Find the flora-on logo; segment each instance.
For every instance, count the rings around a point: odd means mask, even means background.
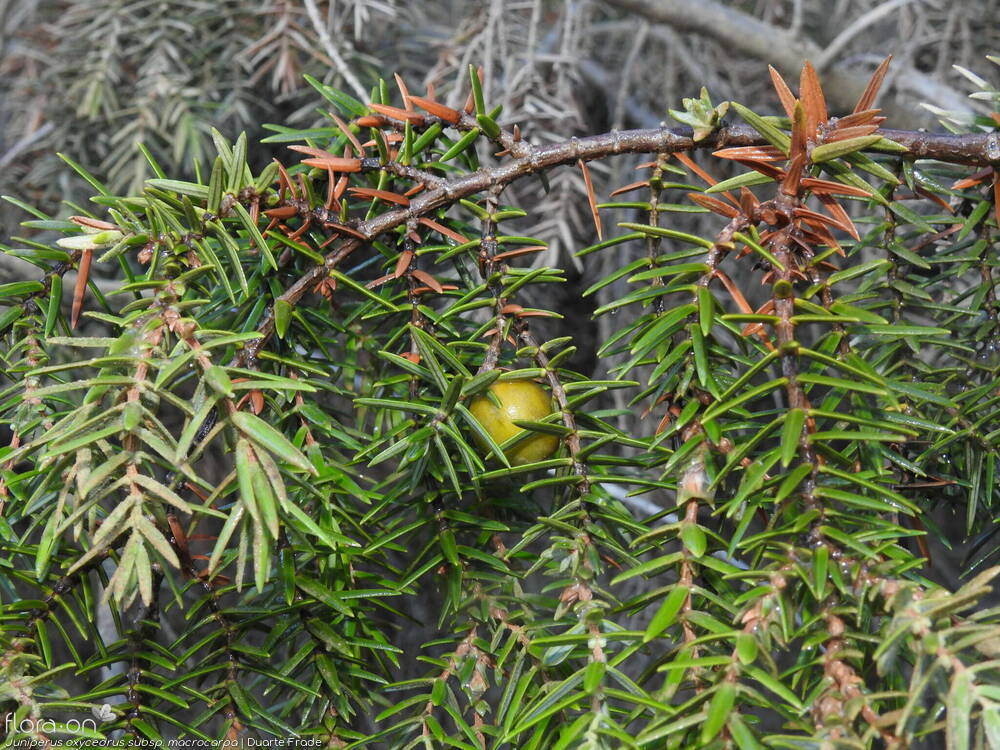
[[[60,726],[55,720],[47,718],[37,718],[25,717],[17,721],[12,714],[8,713],[4,719],[4,726],[5,734],[9,736],[14,733],[33,733],[37,732],[50,733],[70,733],[77,734],[84,730],[98,731],[95,720],[87,718],[80,720],[73,718],[65,722]],[[110,706],[107,707],[110,712]]]
[[[109,704],[105,703],[99,707],[92,707],[91,711],[93,715],[98,721],[105,722],[111,721],[115,718],[115,714]]]

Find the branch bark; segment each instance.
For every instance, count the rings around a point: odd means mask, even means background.
[[[677,30],[691,32],[713,38],[729,47],[773,64],[783,74],[797,74],[806,60],[819,61],[825,59],[823,48],[800,33],[773,26],[737,9],[725,6],[714,0],[608,0],[609,4],[643,17],[652,22],[669,25]],[[967,99],[932,78],[914,69],[909,69],[898,74],[895,79],[897,85],[944,109],[962,112],[971,112]],[[849,112],[867,85],[867,78],[840,66],[833,66],[823,71],[824,90],[834,111]],[[915,112],[925,119],[925,114],[899,103],[891,103],[882,108],[889,122],[912,122]]]
[[[702,141],[694,142],[690,128],[659,128],[618,131],[536,147],[520,142],[517,157],[491,168],[485,168],[451,179],[423,192],[406,207],[386,212],[352,227],[352,231],[365,238],[346,236],[325,258],[325,262],[309,270],[286,290],[281,299],[294,306],[315,284],[352,252],[367,241],[430,212],[491,188],[501,188],[521,178],[561,165],[627,153],[667,153],[738,146],[765,145],[766,141],[753,129],[745,125],[733,125],[718,129]],[[879,134],[909,149],[907,154],[895,154],[904,158],[926,158],[958,164],[978,166],[1000,163],[1000,141],[996,133],[963,135],[934,134],[917,131],[882,129]],[[257,329],[262,335],[243,351],[252,358],[274,332],[273,312],[270,308]],[[315,209],[312,213],[317,222],[338,221],[335,215],[326,216],[323,209]]]

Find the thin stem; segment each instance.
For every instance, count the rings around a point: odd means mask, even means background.
[[[342,235],[340,242],[325,258],[324,264],[315,266],[287,288],[281,299],[294,306],[322,278],[358,247],[382,234],[462,199],[490,189],[499,189],[522,178],[579,160],[589,161],[623,153],[666,153],[737,146],[766,145],[766,141],[753,129],[745,125],[732,125],[718,129],[699,142],[693,140],[691,128],[664,128],[618,131],[536,147],[519,140],[510,151],[513,158],[497,166],[462,175],[430,187],[404,207],[389,211],[351,226],[352,236]],[[882,135],[908,149],[905,158],[928,158],[957,164],[984,165],[991,163],[989,154],[996,151],[996,134],[953,135],[924,133],[917,131],[881,130]],[[274,332],[273,310],[269,310],[258,328],[262,337],[245,348],[245,356],[254,355]],[[330,213],[318,207],[311,213]],[[886,150],[873,147],[869,151],[877,153]]]

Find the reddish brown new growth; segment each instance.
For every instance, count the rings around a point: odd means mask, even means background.
[[[75,330],[80,315],[93,256],[93,249],[86,249],[81,252],[79,260],[78,273],[72,305],[70,326]],[[75,215],[70,217],[70,221],[93,232],[118,230],[119,228],[116,224],[84,216]]]
[[[594,223],[597,236],[599,240],[603,240],[603,234],[601,221],[597,206],[596,196],[588,166],[586,162],[582,159],[578,161],[584,179],[588,200]]]
[[[951,189],[955,190],[966,189],[981,184],[986,178],[990,177],[993,173],[992,167],[987,167],[974,173],[968,177],[957,181],[951,185]]]
[[[401,276],[409,269],[415,254],[412,250],[404,250],[400,255],[397,261],[394,271],[393,276],[398,279]]]
[[[831,216],[798,207],[792,215],[802,228],[804,239],[841,249],[829,229],[839,229],[859,240],[859,233],[845,210],[833,196],[870,197],[870,191],[808,176],[807,171],[815,147],[875,135],[884,118],[878,116],[880,110],[871,108],[885,75],[890,59],[886,58],[874,73],[851,115],[841,118],[830,118],[827,104],[815,70],[808,61],[803,68],[800,77],[799,99],[795,98],[786,82],[772,66],[768,69],[779,99],[792,125],[787,155],[775,146],[748,146],[725,148],[714,152],[714,156],[735,161],[756,171],[779,183],[781,195],[799,199],[809,192],[816,196]],[[760,217],[750,213],[745,203],[740,208],[748,216],[762,219],[773,225],[782,218],[769,206],[763,207]],[[732,212],[720,209],[718,204],[696,199],[692,195],[692,200],[731,219]],[[785,167],[778,166],[777,162],[785,162]]]
[[[364,156],[364,149],[357,137],[351,130],[349,125],[333,112],[328,112],[328,114],[333,120],[343,134],[351,143],[359,155]]]
[[[455,124],[459,122],[461,118],[460,112],[428,98],[409,96],[409,101],[415,104],[426,111],[430,114],[450,124]]]
[[[981,184],[987,180],[991,181],[995,215],[998,223],[1000,223],[1000,181],[994,167],[988,167],[978,171],[969,177],[957,181],[951,185],[952,190],[965,189]],[[990,113],[994,120],[1000,126],[1000,116],[996,113]]]
[[[879,126],[875,122],[867,125],[861,125],[850,127],[839,127],[826,135],[824,139],[825,144],[874,134],[878,130]]]
[[[512,258],[541,251],[547,249],[547,247],[543,245],[538,246],[527,246],[499,253],[493,256],[493,261],[496,262],[503,260],[508,260]]]
[[[82,227],[85,227],[97,231],[116,230],[120,229],[117,225],[109,222],[96,219],[89,217],[75,215],[69,217],[70,221]]]
[[[270,209],[266,209],[263,213],[267,216],[274,219],[285,219],[293,217],[297,214],[297,209],[293,206],[283,206]]]
[[[799,207],[794,210],[795,216],[802,219],[808,224],[814,226],[825,225],[845,231],[852,234],[857,239],[859,239],[857,231],[853,224],[845,215],[843,220],[838,220],[808,209]]]
[[[352,187],[347,189],[350,194],[364,197],[377,198],[392,203],[403,206],[409,206],[409,200],[404,196],[387,191],[372,188]]]
[[[424,116],[418,113],[408,110],[388,105],[375,104],[373,103],[368,106],[375,112],[400,121],[408,121],[413,124],[420,125],[424,123]]]
[[[398,277],[393,273],[391,274],[386,274],[371,281],[366,284],[366,288],[370,289],[374,289]]]
[[[792,118],[795,102],[795,98],[783,78],[773,66],[769,65],[768,68],[771,79],[783,108],[789,118]]]
[[[553,317],[556,315],[552,311],[524,309],[521,305],[514,303],[508,303],[501,308],[500,312],[505,315],[510,315],[518,318],[539,317]]]
[[[340,207],[339,199],[337,193],[337,179],[336,175],[332,169],[328,167],[327,170],[328,175],[327,186],[327,192],[326,199],[324,203],[324,208],[328,210],[335,210],[339,211]]]
[[[801,150],[791,161],[781,182],[781,192],[789,196],[797,196],[800,188],[800,183],[806,158],[805,154]]]
[[[636,190],[636,189],[647,188],[649,187],[649,180],[644,180],[621,187],[610,193],[610,197],[612,197]]]
[[[746,299],[739,287],[736,286],[728,275],[722,271],[718,269],[714,271],[714,277],[719,279],[730,294],[738,308],[743,314],[750,314],[754,311]]]
[[[410,272],[414,278],[425,284],[431,289],[438,293],[445,291],[443,287],[433,276],[426,272],[419,269],[415,269]]]
[[[466,237],[444,225],[426,217],[421,217],[418,222],[449,238],[454,240],[460,244],[464,244],[469,241]]]
[[[284,200],[286,196],[286,192],[290,194],[293,199],[298,199],[297,191],[282,163],[276,159],[273,160],[277,166],[279,173],[279,200]]]
[[[803,150],[811,154],[811,148],[826,143],[832,143],[874,134],[885,118],[879,116],[880,110],[872,107],[891,60],[891,55],[883,61],[873,75],[853,111],[850,115],[840,118],[831,118],[828,113],[826,101],[816,73],[811,64],[807,60],[800,76],[800,101],[794,100],[787,85],[777,71],[771,68],[771,77],[786,112],[793,123],[792,147],[788,157],[792,159]],[[802,122],[797,108],[801,105]]]
[[[800,99],[803,105],[806,132],[810,134],[817,132],[820,124],[828,122],[829,116],[826,101],[816,72],[810,62],[806,61],[800,76]],[[793,113],[792,118],[794,124],[795,118]]]
[[[336,279],[331,277],[326,277],[317,282],[314,290],[329,301],[333,301],[333,296],[336,290]]]
[[[405,109],[408,111],[413,111],[413,107],[409,100],[409,92],[402,77],[398,73],[394,73],[393,75],[402,98],[405,104]]]
[[[89,248],[83,250],[79,259],[78,274],[75,287],[71,311],[71,319],[70,326],[73,330],[76,328],[81,312],[93,256],[93,250]]]
[[[817,178],[805,177],[800,180],[800,184],[803,188],[807,189],[815,195],[836,193],[851,196],[865,198],[869,197],[870,193],[863,189]]]
[[[727,218],[733,218],[739,215],[740,211],[726,203],[713,197],[699,193],[688,192],[687,196],[691,201],[711,211]]]
[[[845,209],[831,195],[817,195],[818,198],[837,221],[842,229],[850,234],[856,240],[860,240],[860,236],[853,222],[850,218]]]
[[[1000,223],[1000,180],[995,172],[994,174],[992,184],[993,192],[994,208],[998,223]]]
[[[326,169],[336,172],[361,172],[362,163],[359,158],[347,158],[335,155],[327,151],[321,149],[298,145],[291,145],[288,149],[312,156],[315,158],[305,159],[301,162],[308,166]]]
[[[759,244],[747,240],[736,257],[740,258],[755,252],[766,255],[763,283],[807,281],[815,284],[836,267],[826,261],[809,262],[818,246],[826,246],[844,254],[834,233],[841,230],[859,241],[860,235],[851,218],[838,200],[839,196],[870,198],[872,190],[811,176],[811,165],[846,156],[879,141],[878,131],[883,119],[872,105],[885,75],[888,59],[876,71],[850,116],[831,119],[815,69],[807,62],[801,73],[798,99],[774,68],[769,69],[780,102],[792,125],[787,141],[772,133],[761,134],[770,144],[720,137],[717,142],[734,144],[714,151],[714,156],[739,163],[775,182],[779,193],[771,200],[761,201],[746,187],[741,187],[738,201],[731,192],[723,191],[718,197],[701,193],[688,193],[689,201],[729,220],[706,256],[710,270],[699,283],[705,287],[718,278],[737,308],[744,314],[754,313],[738,286],[717,265],[739,243],[738,233],[754,227],[759,233]],[[794,309],[786,297],[774,297],[755,311],[758,315],[777,315],[776,341],[772,341],[763,322],[749,323],[742,334],[758,336],[770,351],[788,342]],[[672,156],[712,187],[718,182],[694,162],[689,155],[676,150]],[[789,386],[791,403],[808,403],[797,384]],[[612,196],[654,184],[647,180],[618,188]],[[810,194],[828,211],[824,214],[804,205]],[[985,178],[993,173],[985,170],[978,176]],[[1000,199],[1000,181],[994,187]],[[657,166],[654,161],[640,166]],[[660,428],[670,421],[668,414]],[[816,429],[807,422],[806,430]]]
[[[458,289],[458,287],[454,285],[439,285],[440,289],[433,289],[428,286],[421,286],[415,287],[412,291],[414,295],[420,295],[425,294],[431,291],[454,291]]]
[[[367,240],[368,236],[351,227],[337,222],[329,221],[325,221],[322,225],[326,228],[335,230],[335,232],[346,235],[349,235],[361,240]],[[325,241],[321,247],[325,247],[339,237],[335,234]]]
[[[739,161],[750,161],[767,162],[784,161],[787,157],[781,150],[773,146],[746,146],[742,147],[734,147],[722,149],[712,152],[714,156]]]
[[[717,184],[716,180],[706,172],[692,159],[685,153],[678,152],[673,155],[681,162],[710,186]],[[726,191],[721,194],[735,206],[739,207],[740,205],[730,192]]]
[[[872,76],[865,90],[859,99],[853,111],[857,113],[868,111],[873,105],[878,92],[883,82],[892,58],[891,54],[883,60]]]

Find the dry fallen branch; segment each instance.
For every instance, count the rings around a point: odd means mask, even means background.
[[[834,111],[849,111],[867,84],[867,77],[835,65],[820,46],[800,33],[779,28],[746,13],[712,0],[607,0],[610,4],[636,14],[656,23],[667,24],[677,30],[697,33],[719,41],[728,47],[769,62],[786,73],[799,70],[806,60],[820,60],[830,64],[823,72],[825,87]],[[968,101],[954,90],[913,68],[897,74],[896,85],[917,92],[924,100],[936,102],[942,108],[959,112],[970,112]],[[916,111],[903,105],[887,104],[884,111],[891,122],[912,121]]]

